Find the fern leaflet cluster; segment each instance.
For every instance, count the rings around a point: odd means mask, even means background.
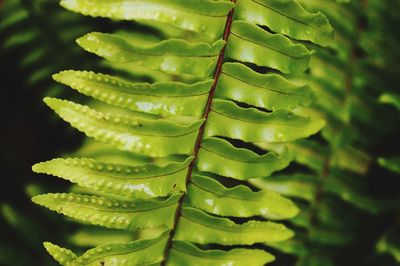
[[[62,0],[61,4],[68,9],[87,15],[137,21],[163,31],[169,38],[157,41],[143,41],[141,37],[128,34],[90,32],[76,41],[81,47],[115,64],[145,67],[157,77],[169,77],[168,81],[150,83],[137,83],[115,76],[84,71],[69,70],[53,75],[55,80],[103,103],[82,104],[54,98],[45,98],[45,103],[63,119],[88,136],[111,147],[110,152],[124,151],[124,160],[104,161],[94,158],[78,158],[56,159],[33,166],[35,172],[53,175],[70,181],[90,191],[89,193],[61,193],[40,195],[33,198],[34,202],[82,222],[130,232],[143,236],[134,241],[121,243],[105,243],[78,256],[71,251],[45,242],[48,251],[61,265],[263,265],[274,260],[274,256],[262,249],[250,248],[252,244],[273,245],[292,237],[294,232],[278,221],[297,216],[298,208],[288,199],[267,189],[253,190],[248,186],[248,179],[262,178],[287,167],[293,159],[293,153],[288,148],[276,149],[275,146],[305,138],[318,132],[325,124],[324,120],[301,112],[313,102],[314,94],[307,84],[301,85],[288,81],[284,74],[298,75],[307,70],[313,51],[299,41],[309,41],[321,46],[329,45],[333,30],[322,13],[308,13],[297,1],[275,0],[206,1],[202,0],[111,0]]]

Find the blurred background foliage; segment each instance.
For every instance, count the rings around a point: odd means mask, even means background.
[[[336,31],[335,39],[328,51],[313,47],[317,52],[306,75],[287,77],[294,82],[310,82],[318,97],[313,107],[299,112],[311,112],[328,120],[328,126],[318,135],[308,140],[296,143],[289,147],[299,155],[290,168],[267,179],[254,181],[252,185],[275,190],[292,198],[302,209],[302,214],[290,222],[297,232],[295,239],[272,248],[280,252],[275,265],[319,266],[332,265],[377,265],[388,266],[400,264],[400,158],[398,137],[400,133],[400,64],[400,27],[400,1],[382,0],[337,1],[333,0],[299,0],[308,10],[325,12]],[[64,10],[53,0],[0,0],[0,57],[3,89],[0,107],[4,118],[1,134],[2,151],[1,155],[2,183],[0,187],[0,265],[55,265],[42,247],[42,241],[52,241],[73,249],[92,247],[108,239],[125,241],[135,237],[116,231],[99,229],[68,222],[61,222],[64,218],[41,209],[30,202],[30,197],[50,191],[66,191],[70,189],[66,183],[50,177],[33,175],[30,168],[34,163],[65,154],[93,155],[107,157],[107,147],[82,142],[82,136],[54,117],[42,103],[43,96],[82,97],[50,80],[52,74],[65,69],[91,69],[111,73],[117,72],[132,80],[152,81],[175,79],[158,73],[143,76],[141,70],[119,65],[105,65],[75,45],[75,39],[90,31],[108,32],[118,30],[128,34],[131,28],[152,32],[156,40],[177,34],[171,29],[159,29],[139,24],[87,18]],[[278,146],[261,148],[280,150]]]

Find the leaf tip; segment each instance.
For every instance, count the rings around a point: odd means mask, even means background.
[[[57,245],[55,245],[50,242],[43,242],[43,245],[46,250],[49,251],[49,249],[51,249],[56,246]]]
[[[87,51],[90,52],[95,52],[98,48],[98,44],[100,41],[103,34],[98,32],[90,32],[76,39],[76,43],[81,47]]]
[[[31,198],[31,201],[36,204],[47,208],[51,209],[50,206],[51,206],[54,199],[54,197],[52,197],[56,194],[40,194],[42,195],[37,195]]]
[[[291,218],[293,218],[297,216],[300,212],[300,208],[295,204],[292,202],[290,203],[292,203],[289,209],[291,209],[288,212],[288,216]]]
[[[85,42],[85,40],[87,36],[88,35],[84,35],[84,36],[78,38],[74,41],[80,46],[83,47]]]
[[[95,35],[92,33],[88,33],[76,39],[76,43],[80,46],[86,50],[88,46],[91,42],[95,41]]]
[[[52,79],[57,82],[62,83],[63,72],[58,72],[60,73],[56,73],[52,75]]]
[[[326,120],[322,119],[318,119],[316,122],[317,126],[318,124],[319,129],[318,131],[324,128],[327,124]]]
[[[40,162],[42,163],[37,163],[32,166],[31,168],[33,172],[38,173],[42,173],[46,172],[44,170],[44,163]]]
[[[62,100],[55,98],[49,97],[45,97],[43,100],[45,104],[53,110],[57,110],[59,106],[59,105],[62,101]]]
[[[50,97],[46,97],[43,99],[44,103],[46,103],[48,105],[52,104],[54,102],[55,98]]]
[[[42,205],[43,201],[43,196],[45,195],[38,195],[36,196],[35,196],[31,198],[32,202],[38,205]]]
[[[72,261],[77,258],[77,255],[70,250],[51,243],[49,242],[43,242],[43,245],[47,252],[58,262],[62,265],[67,265]]]

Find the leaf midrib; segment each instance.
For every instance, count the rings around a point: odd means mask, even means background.
[[[232,75],[224,71],[221,72],[225,75],[226,75],[231,78],[239,81],[249,85],[252,86],[263,89],[264,90],[268,90],[275,93],[280,94],[291,96],[296,96],[298,95],[294,92],[285,92],[273,89],[270,87],[265,87],[261,85],[256,84]]]
[[[213,110],[211,111],[222,116],[239,121],[243,122],[248,123],[259,125],[262,124],[258,121],[252,121],[241,118],[235,117],[218,112],[218,111]],[[275,121],[276,122],[270,123],[262,123],[265,124],[271,125],[286,126],[296,127],[298,126],[288,123],[279,123]]]
[[[154,175],[146,177],[129,177],[113,175],[108,173],[92,173],[90,170],[86,170],[80,171],[81,176],[82,175],[90,175],[104,177],[110,177],[114,179],[120,179],[124,181],[135,180],[144,180],[158,178],[176,174],[183,171],[187,168],[186,164],[185,166],[175,171],[162,174]]]
[[[188,172],[186,178],[186,188],[189,186],[197,157],[200,150],[201,144],[203,138],[206,122],[207,124],[208,117],[211,111],[211,107],[215,92],[220,76],[222,72],[222,67],[224,59],[225,51],[227,44],[228,38],[231,32],[231,28],[233,20],[233,15],[235,7],[233,7],[229,13],[227,17],[223,39],[226,42],[219,55],[214,75],[214,83],[209,93],[203,117],[205,121],[199,130],[199,133],[197,137],[193,152],[193,156],[194,158],[189,167]],[[173,241],[179,221],[183,216],[182,212],[184,199],[187,193],[183,193],[178,203],[174,221],[173,228],[170,233],[164,253],[164,259],[160,265],[165,266],[168,262],[170,251],[173,247]],[[234,4],[236,3],[236,0],[229,0]]]
[[[218,257],[212,257],[202,256],[198,254],[194,254],[178,247],[174,246],[173,249],[181,253],[183,253],[192,257],[200,258],[204,258],[208,260],[214,261],[226,261],[226,258]],[[235,260],[239,260],[246,261],[249,259],[242,256],[236,256],[230,255],[230,258],[234,258]]]
[[[108,209],[101,209],[97,207],[93,206],[88,206],[78,202],[76,202],[76,204],[85,208],[85,209],[95,211],[107,213],[125,213],[123,214],[131,213],[144,212],[148,212],[160,209],[167,208],[176,204],[177,204],[177,202],[173,202],[165,205],[159,206],[153,208],[145,209],[138,209],[134,210],[130,209],[124,210],[122,209],[116,210],[112,208]],[[167,201],[171,199],[167,199],[166,201]]]
[[[319,32],[323,31],[318,28],[312,25],[300,20],[294,18],[283,13],[282,13],[275,9],[267,5],[256,0],[251,0],[254,2],[272,11],[289,19],[304,25],[309,27]]]
[[[231,232],[242,234],[249,233],[259,232],[259,229],[264,229],[266,228],[262,228],[252,227],[246,228],[246,232],[244,232],[243,228],[240,228],[241,225],[233,227],[234,226],[227,226],[221,227],[213,225],[206,223],[199,222],[199,220],[194,219],[187,216],[182,215],[181,217],[188,220],[189,221],[208,228],[215,229],[220,231]],[[267,221],[266,226],[268,226],[272,223],[268,222]],[[251,222],[246,222],[248,223],[241,224],[244,225],[248,224]]]
[[[221,197],[221,196],[237,200],[240,200],[252,202],[260,202],[260,198],[255,198],[253,199],[241,197],[230,195],[232,194],[228,194],[233,190],[228,191],[230,190],[228,188],[227,193],[218,192],[216,191],[212,191],[208,189],[204,188],[206,187],[201,186],[194,182],[191,183],[191,184],[206,192],[208,192],[217,196]]]
[[[258,164],[263,163],[259,161],[246,160],[237,158],[232,158],[217,152],[204,147],[205,146],[201,146],[201,148],[209,152],[222,157],[229,160],[235,160],[235,161],[244,163],[249,164]],[[267,161],[267,160],[263,160],[263,162],[268,162]],[[261,159],[264,156],[260,156]]]

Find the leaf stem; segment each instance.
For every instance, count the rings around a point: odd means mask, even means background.
[[[218,82],[222,69],[224,59],[226,43],[219,55],[215,72],[214,73],[214,82],[209,93],[203,117],[205,119],[205,123],[200,127],[199,132],[197,136],[194,148],[192,155],[194,158],[190,165],[189,164],[188,171],[186,177],[186,187],[188,186],[191,180],[192,175],[197,157],[201,144],[203,137],[206,124],[211,108],[213,99]],[[174,226],[170,233],[165,250],[164,255],[164,259],[161,264],[161,266],[165,266],[168,260],[169,251],[172,247],[173,241],[182,211],[183,203],[186,197],[186,193],[184,193],[179,200],[175,215],[174,222]],[[232,23],[233,19],[234,8],[232,8],[227,17],[223,39],[227,42],[229,37]],[[236,3],[236,0],[231,0],[231,2]]]

